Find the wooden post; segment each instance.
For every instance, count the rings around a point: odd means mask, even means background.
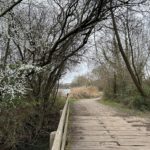
[[[60,118],[62,114],[62,112],[63,110],[60,110]]]
[[[52,132],[51,131],[50,135],[49,148],[49,150],[51,150],[53,145],[54,140],[56,132],[56,131]]]

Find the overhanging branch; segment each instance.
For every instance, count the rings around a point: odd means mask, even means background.
[[[2,17],[8,13],[10,11],[17,5],[23,1],[24,0],[19,0],[17,1],[5,10],[0,14],[0,17]]]

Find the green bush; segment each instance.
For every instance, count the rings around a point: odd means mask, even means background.
[[[137,95],[135,96],[129,97],[129,107],[132,108],[140,110],[142,110],[142,111],[147,109],[147,105],[145,99],[146,98],[141,97],[143,96]]]
[[[0,120],[0,141],[1,149],[6,150],[10,149],[14,150],[23,149],[21,150],[28,149],[32,149],[36,147],[37,150],[41,148],[41,150],[46,143],[43,143],[43,147],[41,143],[42,139],[46,139],[48,143],[48,141],[50,132],[56,130],[60,117],[60,109],[62,109],[65,103],[65,99],[60,97],[56,99],[55,103],[52,103],[52,100],[45,105],[42,104],[44,104],[42,100],[38,101],[34,100],[31,101],[31,100],[27,102],[21,101],[23,103],[16,103],[14,108],[13,104],[15,103],[13,103],[9,105],[2,102],[0,104],[1,115]]]

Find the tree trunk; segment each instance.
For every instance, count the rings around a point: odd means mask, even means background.
[[[117,77],[115,71],[114,73],[114,77],[113,88],[114,95],[116,98],[117,90]]]

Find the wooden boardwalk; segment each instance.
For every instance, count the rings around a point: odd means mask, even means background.
[[[71,124],[70,125],[70,130],[69,141],[68,145],[67,150],[150,150],[150,132],[149,127],[150,123],[149,121],[145,119],[132,116],[127,116],[124,114],[119,114],[114,110],[97,102],[96,99],[92,99],[94,100],[82,100],[75,103],[73,105],[71,109],[73,109],[72,112],[70,119]]]

